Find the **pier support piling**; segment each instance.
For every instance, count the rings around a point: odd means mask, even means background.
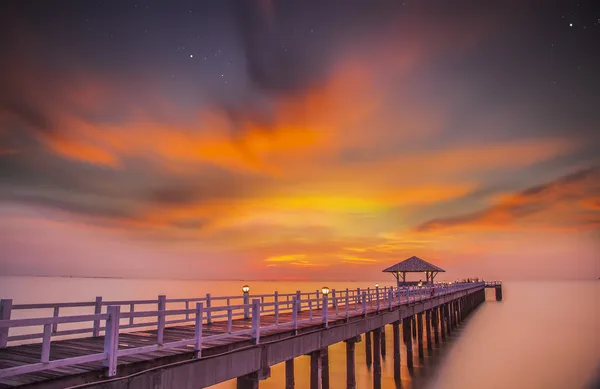
[[[502,287],[500,286],[496,286],[495,289],[495,295],[496,301],[502,301]]]
[[[356,389],[355,356],[355,345],[357,341],[356,337],[345,341],[346,345],[346,358],[347,380],[347,389]],[[360,337],[357,339],[360,340]]]
[[[285,382],[285,388],[288,389],[294,389],[295,385],[294,368],[294,359],[290,359],[285,361],[285,371],[286,377]]]
[[[393,349],[394,377],[396,382],[400,382],[400,363],[401,359],[400,346],[400,327],[399,329],[400,323],[398,322],[392,323],[393,333]]]
[[[381,387],[381,335],[383,328],[380,328],[373,331],[373,358],[374,356],[373,365],[373,389],[380,389]]]
[[[432,311],[433,330],[435,343],[437,345],[439,345],[439,328],[438,330],[439,322],[439,318],[438,309],[434,308]]]
[[[243,376],[237,378],[237,383],[236,388],[239,389],[258,389],[259,387],[259,379],[258,372],[256,372]]]
[[[417,317],[417,329],[418,337],[417,335],[418,349],[418,355],[419,359],[423,359],[424,357],[423,333],[423,314],[418,312]]]
[[[327,347],[321,350],[321,359],[322,375],[321,373],[322,381],[322,389],[330,389],[329,370],[329,366],[328,349]]]
[[[322,365],[321,350],[317,350],[310,354],[310,389],[322,389]]]
[[[407,366],[412,369],[413,366],[413,355],[412,342],[411,325],[412,321],[411,318],[408,318],[404,320],[403,319],[402,323],[404,339],[407,351]]]
[[[413,339],[416,339],[417,335],[416,324],[416,318],[414,315],[411,317],[411,321],[412,335]]]
[[[425,322],[426,334],[427,348],[430,352],[433,348],[432,345],[431,326],[432,328],[431,314],[431,310],[427,310],[425,313],[425,318],[426,318]]]
[[[372,363],[372,353],[371,336],[371,332],[366,332],[365,335],[365,349],[366,363],[369,368],[371,367]]]
[[[381,328],[381,355],[383,360],[385,360],[386,352],[386,341],[385,330],[385,326]]]

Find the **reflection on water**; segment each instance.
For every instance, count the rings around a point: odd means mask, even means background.
[[[505,283],[503,301],[499,303],[494,301],[493,290],[488,291],[488,301],[477,309],[445,342],[430,352],[425,350],[425,359],[420,362],[415,352],[415,366],[412,372],[407,369],[405,346],[401,345],[402,364],[401,371],[402,389],[416,389],[527,388],[570,389],[584,388],[593,379],[596,368],[600,366],[600,282],[519,282]],[[92,300],[98,295],[108,299],[147,299],[164,293],[169,297],[197,297],[209,292],[215,295],[239,295],[243,281],[225,281],[129,280],[58,278],[0,277],[0,297],[13,298],[15,303],[52,302]],[[331,288],[353,288],[370,286],[374,282],[335,283],[262,282],[250,282],[252,293],[290,292],[315,290],[326,284]],[[331,389],[345,389],[345,343],[340,343],[329,347]],[[382,388],[396,388],[393,372],[393,340],[392,327],[386,328],[387,356],[382,362]],[[356,346],[357,388],[373,388],[372,377],[365,363],[364,341]],[[304,356],[295,359],[296,388],[309,388],[309,358]],[[261,389],[284,388],[285,369],[283,364],[272,366],[271,377],[260,384]],[[235,388],[235,380],[214,386],[219,389]],[[382,287],[389,282],[379,282]]]

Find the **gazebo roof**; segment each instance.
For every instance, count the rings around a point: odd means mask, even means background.
[[[382,271],[385,272],[390,272],[394,273],[399,272],[444,272],[446,271],[422,259],[415,256],[413,256],[392,266]]]

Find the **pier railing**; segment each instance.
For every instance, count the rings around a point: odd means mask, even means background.
[[[502,281],[485,281],[485,286],[488,287],[493,287],[502,286]]]
[[[486,285],[482,282],[445,285],[439,284],[420,287],[393,287],[335,290],[325,294],[318,290],[314,292],[285,294],[251,295],[214,297],[209,294],[200,298],[167,299],[163,294],[155,300],[105,301],[99,296],[92,302],[33,304],[12,304],[12,300],[0,299],[0,348],[22,341],[41,339],[40,362],[0,369],[0,378],[95,361],[103,361],[108,370],[108,376],[115,376],[119,357],[178,347],[188,347],[201,357],[203,343],[234,336],[246,336],[256,344],[260,343],[261,332],[275,328],[296,330],[299,324],[315,322],[327,327],[331,321],[376,311],[390,310],[399,305],[418,303],[432,298]],[[100,353],[50,360],[51,341],[59,338],[72,337],[80,334],[95,336],[104,335],[104,350]],[[119,343],[119,334],[142,328],[149,328],[156,332],[156,338],[148,338],[148,345],[137,347]],[[186,323],[194,326],[194,337],[171,342],[165,341],[164,334],[166,327]],[[13,311],[38,312],[51,309],[53,315],[32,318],[10,319]],[[226,332],[214,335],[203,334],[203,326],[217,323],[226,325]],[[87,308],[94,309],[94,314],[78,315],[60,315],[68,308]],[[11,335],[12,331],[25,328],[34,329],[30,333]],[[261,325],[261,316],[270,315],[272,319]],[[135,310],[141,306],[150,310]]]

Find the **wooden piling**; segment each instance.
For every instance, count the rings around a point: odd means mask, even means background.
[[[406,346],[407,352],[407,366],[412,369],[413,366],[413,357],[412,342],[411,325],[412,321],[410,317],[402,321],[404,340]]]
[[[416,319],[414,315],[411,317],[411,321],[412,335],[413,339],[416,339],[417,335]]]
[[[372,363],[372,353],[371,336],[371,332],[366,332],[365,335],[365,347],[366,363],[369,368],[371,367]]]
[[[381,338],[382,328],[373,331],[373,359],[374,357],[373,364],[373,389],[381,389]]]
[[[322,389],[322,362],[320,350],[316,350],[310,354],[310,389]]]
[[[439,327],[438,329],[439,323],[439,316],[437,307],[432,310],[433,328],[433,329],[435,344],[439,346]]]
[[[400,327],[399,329],[400,323],[398,322],[392,323],[393,333],[393,349],[394,377],[396,382],[400,382],[400,363],[401,359],[400,346]]]
[[[426,318],[425,322],[426,334],[427,348],[430,352],[433,348],[432,343],[431,329],[432,325],[431,314],[431,310],[427,310],[425,313],[425,318]]]
[[[236,388],[239,389],[258,389],[259,387],[259,381],[258,372],[254,372],[247,375],[243,376],[237,378],[237,383]]]
[[[496,286],[495,289],[495,295],[496,301],[502,301],[502,286]]]
[[[294,389],[295,385],[294,368],[294,359],[290,359],[285,361],[285,370],[286,378],[285,380],[286,384],[285,388],[288,389]]]
[[[418,312],[417,317],[417,322],[418,344],[418,355],[420,359],[424,359],[424,355],[423,334],[423,314]]]
[[[321,376],[322,380],[322,389],[330,389],[329,370],[328,348],[329,347],[325,347],[325,348],[321,350],[321,362],[322,372]]]
[[[346,389],[356,389],[356,384],[355,361],[355,343],[356,343],[354,339],[350,339],[345,341],[346,345],[346,360],[347,378],[347,382]]]
[[[385,330],[385,326],[381,328],[381,355],[383,360],[385,360],[386,352],[386,341]]]

